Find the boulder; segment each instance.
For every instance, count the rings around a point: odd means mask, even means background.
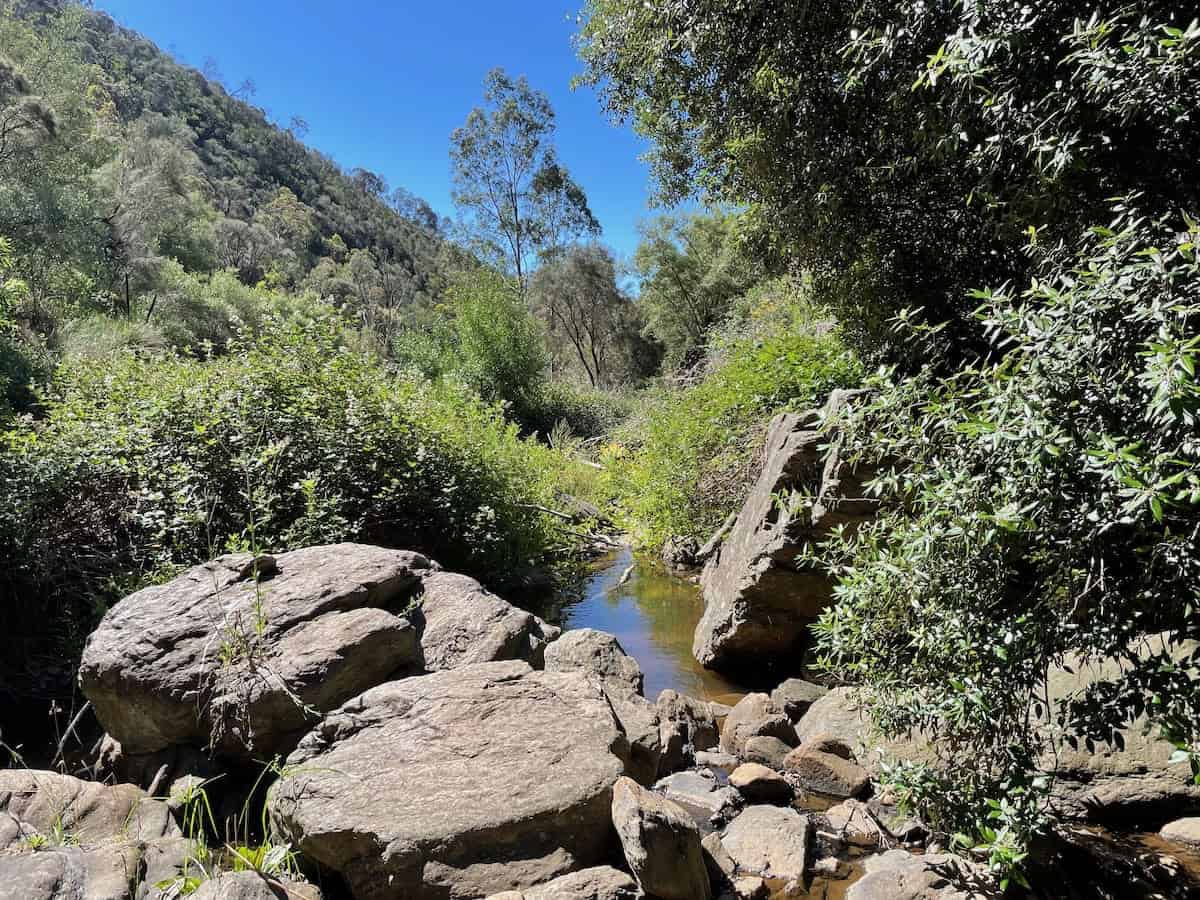
[[[750,738],[764,736],[776,738],[793,747],[797,742],[795,729],[791,722],[774,704],[766,693],[751,693],[742,698],[731,710],[722,727],[720,745],[722,750],[737,756],[744,757],[747,742]]]
[[[741,763],[736,756],[716,750],[717,751],[700,751],[695,753],[695,765],[700,768],[707,768],[723,772],[728,775],[734,771]]]
[[[809,626],[830,601],[833,583],[825,570],[797,561],[805,544],[823,539],[837,524],[851,528],[875,515],[876,501],[866,496],[862,486],[869,473],[858,473],[842,462],[836,449],[826,452],[831,437],[820,429],[821,421],[862,392],[834,391],[822,412],[777,415],[768,428],[760,473],[724,542],[706,565],[701,578],[706,608],[694,634],[693,653],[704,666],[732,671],[749,666],[761,673],[765,667],[796,670]],[[808,496],[813,501],[784,507],[777,500],[782,496]]]
[[[866,804],[853,800],[847,800],[821,813],[818,832],[823,838],[830,839],[837,843],[867,849],[875,849],[886,843],[887,836],[875,819]]]
[[[322,894],[315,886],[269,878],[253,871],[223,873],[202,883],[200,887],[189,895],[190,900],[320,900]]]
[[[746,741],[745,747],[742,756],[745,761],[760,764],[776,770],[782,770],[787,756],[793,748],[776,737],[759,735],[752,737]]]
[[[757,805],[746,808],[730,824],[721,837],[723,845],[738,867],[738,872],[787,881],[803,879],[807,865],[808,849],[810,841],[810,827],[808,819],[794,809],[767,805]]]
[[[719,887],[729,884],[736,877],[737,865],[725,849],[717,832],[711,832],[702,839],[701,845],[711,884]]]
[[[998,895],[980,886],[989,884],[985,873],[955,857],[944,854],[914,855],[903,850],[892,850],[880,855],[868,857],[864,862],[865,875],[850,887],[846,895],[847,900],[980,900]]]
[[[610,820],[612,788],[628,762],[628,744],[599,683],[581,673],[534,671],[524,662],[510,661],[467,666],[379,685],[326,716],[287,759],[287,774],[272,787],[267,804],[273,821],[309,858],[341,874],[355,897],[376,900],[418,900],[484,896],[505,890],[523,891],[578,868],[599,864],[615,849]]]
[[[151,798],[134,785],[105,785],[47,771],[29,770],[0,770],[0,898],[11,900],[133,900],[141,876],[172,877],[189,850],[166,804]]]
[[[736,791],[720,780],[709,770],[679,772],[659,780],[654,786],[655,790],[684,809],[702,829],[707,829],[712,823],[726,819],[741,806],[740,799]]]
[[[619,779],[613,789],[612,821],[621,842],[626,861],[643,891],[662,900],[707,900],[712,894],[701,848],[701,838],[696,825],[687,812],[660,795],[642,788],[629,778]]]
[[[225,756],[247,762],[288,751],[320,714],[394,675],[418,671],[424,666],[418,631],[405,613],[423,577],[437,570],[436,564],[416,553],[350,544],[296,550],[276,557],[235,554],[193,568],[168,583],[146,588],[122,600],[106,615],[84,649],[78,679],[105,730],[130,754],[154,753],[176,744],[213,745]]]
[[[1200,849],[1200,817],[1188,817],[1173,821],[1165,825],[1160,831],[1160,835],[1163,839],[1189,848]]]
[[[699,557],[700,544],[695,538],[684,536],[671,536],[664,543],[661,554],[662,561],[668,570],[675,574],[685,573],[699,567],[702,563]]]
[[[743,764],[733,771],[729,777],[730,784],[744,796],[750,803],[760,803],[785,805],[791,802],[794,792],[788,781],[772,769],[760,764],[751,762]]]
[[[797,722],[807,712],[811,705],[827,693],[828,689],[820,685],[797,678],[791,678],[783,682],[771,692],[770,698],[775,707],[781,711],[793,722]]]
[[[541,668],[545,647],[559,636],[561,630],[516,607],[487,590],[475,580],[464,575],[434,570],[421,579],[420,618],[424,621],[421,642],[426,670],[438,671],[476,663],[509,660],[525,660],[535,668]]]
[[[687,768],[695,763],[695,753],[718,747],[720,739],[720,729],[711,704],[680,694],[667,688],[659,694],[656,703],[659,726],[661,753],[659,772],[660,777]]]
[[[606,692],[630,744],[630,759],[627,773],[641,784],[651,784],[658,775],[661,753],[661,740],[659,714],[656,706],[641,696],[643,677],[639,664],[626,654],[615,637],[605,632],[587,628],[568,631],[546,648],[544,662],[546,671],[574,671],[596,678]]]
[[[795,776],[805,790],[832,797],[850,798],[862,796],[870,785],[870,777],[866,770],[856,763],[834,754],[803,745],[788,754],[784,762],[784,769]]]
[[[643,673],[637,662],[625,652],[616,638],[608,633],[588,628],[566,631],[561,637],[548,647],[545,653],[545,670],[550,671],[567,671],[580,670],[593,673],[606,685],[619,692],[641,694],[643,687]]]
[[[731,885],[730,893],[723,896],[731,897],[735,900],[766,900],[770,895],[770,886],[764,879],[756,876],[743,876],[734,879]],[[786,892],[790,894],[791,890]]]
[[[608,866],[598,866],[571,873],[525,891],[508,891],[493,895],[487,900],[642,900],[645,896],[632,877],[625,873]]]

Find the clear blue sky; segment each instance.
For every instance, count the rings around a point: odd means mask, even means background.
[[[332,3],[324,0],[99,0],[95,4],[121,23],[142,33],[183,62],[199,68],[212,56],[231,89],[248,77],[258,88],[254,101],[283,125],[295,114],[310,124],[306,142],[332,156],[346,169],[360,166],[384,175],[391,186],[403,186],[429,201],[438,212],[452,217],[448,153],[449,134],[481,100],[484,74],[496,65],[529,77],[531,85],[547,93],[558,115],[558,155],[585,189],[604,230],[603,241],[628,258],[637,244],[636,222],[653,214],[646,206],[650,191],[647,169],[637,158],[644,147],[629,128],[611,126],[592,90],[570,91],[569,81],[581,69],[570,42],[580,0],[519,0],[502,4],[480,0],[414,0]]]

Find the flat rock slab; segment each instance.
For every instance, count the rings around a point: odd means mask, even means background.
[[[80,684],[108,733],[130,754],[152,753],[176,744],[214,745],[223,755],[246,761],[288,751],[320,714],[395,674],[422,670],[423,663],[418,631],[405,615],[422,578],[438,569],[436,564],[417,553],[353,544],[308,548],[258,560],[247,554],[225,556],[192,569],[164,585],[149,587],[122,600],[106,615],[85,646],[80,669]]]
[[[740,807],[740,798],[735,790],[728,786],[727,780],[720,779],[709,770],[679,772],[655,782],[654,789],[689,813],[701,828],[707,830],[713,821],[726,818]]]
[[[1200,817],[1187,817],[1170,822],[1161,829],[1160,836],[1168,841],[1195,849],[1200,849]]]
[[[343,875],[356,900],[438,900],[484,896],[506,890],[524,891],[565,873],[606,861],[616,844],[610,821],[611,789],[628,762],[628,743],[598,682],[582,674],[536,672],[520,661],[473,665],[385,684],[366,692],[326,717],[287,760],[288,773],[271,790],[268,805],[273,821],[311,858]]]
[[[989,884],[986,873],[977,868],[967,866],[960,860],[945,854],[914,855],[902,850],[892,850],[883,854],[867,858],[864,864],[866,875],[851,886],[846,895],[847,900],[981,900],[999,895],[976,886]]]
[[[732,821],[721,837],[723,846],[735,862],[740,873],[790,881],[803,879],[807,865],[807,858],[810,839],[810,825],[807,817],[793,809],[774,806],[758,805],[748,807]]]
[[[253,871],[223,873],[206,881],[188,897],[192,900],[321,900],[321,893],[316,886],[283,881],[267,877]]]

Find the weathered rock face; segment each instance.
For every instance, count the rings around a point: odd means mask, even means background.
[[[1192,848],[1200,849],[1200,817],[1187,817],[1167,823],[1160,831],[1160,836],[1171,842]]]
[[[751,693],[742,698],[733,708],[724,722],[721,734],[721,747],[725,752],[744,757],[748,740],[757,737],[774,737],[790,747],[796,744],[796,731],[788,717],[776,706],[768,695],[761,693]]]
[[[645,896],[634,880],[627,874],[608,866],[599,866],[574,872],[525,891],[508,891],[493,895],[487,900],[640,900]]]
[[[545,655],[545,670],[550,671],[570,671],[579,670],[592,672],[606,684],[624,693],[642,693],[644,676],[637,662],[627,654],[613,635],[589,628],[583,628],[566,632],[547,649]]]
[[[740,799],[737,792],[717,778],[714,773],[706,771],[683,771],[663,778],[654,785],[654,789],[686,811],[698,825],[706,828],[717,822],[728,819],[740,807]]]
[[[80,669],[80,683],[106,730],[131,754],[156,752],[174,744],[213,744],[224,755],[247,760],[289,750],[319,714],[397,673],[419,671],[423,664],[417,628],[403,615],[422,578],[437,567],[420,554],[352,544],[302,549],[275,557],[227,556],[194,568],[165,585],[150,587],[127,597],[109,612],[87,642]]]
[[[273,787],[268,803],[272,818],[310,858],[342,874],[357,900],[418,900],[484,896],[504,890],[525,890],[572,870],[601,863],[614,848],[610,821],[611,789],[627,764],[628,744],[597,681],[581,674],[536,672],[520,661],[474,665],[384,684],[357,697],[329,715],[302,742],[287,762],[292,772]]]
[[[884,854],[868,858],[865,863],[866,875],[852,886],[846,895],[847,900],[980,900],[993,894],[980,892],[964,885],[987,883],[979,871],[965,866],[960,859],[943,854],[914,855],[901,850],[891,850]]]
[[[761,805],[748,807],[733,820],[721,837],[722,844],[735,862],[740,873],[746,873],[768,878],[798,880],[803,879],[807,865],[810,826],[807,818],[791,808]]]
[[[476,663],[517,659],[524,660],[540,669],[546,645],[558,637],[560,630],[528,612],[517,608],[484,588],[471,577],[447,572],[432,572],[422,578],[420,617],[423,621],[421,642],[426,670],[438,671]]]
[[[824,795],[843,798],[859,797],[866,791],[870,783],[868,772],[856,763],[840,756],[803,745],[788,754],[784,762],[784,768],[798,779],[804,789]]]
[[[224,873],[206,881],[190,895],[191,900],[320,900],[321,894],[315,886],[281,881],[269,878],[252,871]]]
[[[807,712],[811,705],[827,693],[827,688],[798,678],[792,678],[786,680],[770,693],[771,702],[786,715],[791,721],[796,722]]]
[[[753,668],[760,673],[765,665],[774,665],[783,671],[798,669],[807,627],[829,603],[833,585],[824,570],[804,566],[796,560],[805,543],[819,541],[839,524],[851,527],[873,516],[877,504],[862,492],[866,474],[853,472],[839,457],[836,450],[824,451],[831,438],[818,429],[822,414],[814,411],[802,414],[784,414],[771,421],[765,445],[762,470],[734,524],[714,557],[706,565],[701,579],[706,607],[694,637],[693,654],[703,665],[717,669]],[[791,495],[795,489],[815,498],[812,503],[782,509],[777,498]],[[831,413],[862,392],[834,391],[823,412]]]
[[[644,892],[664,900],[706,900],[712,895],[701,847],[701,838],[695,823],[683,809],[656,793],[644,789],[628,778],[619,779],[613,791],[612,820],[630,868]]]
[[[720,740],[720,729],[711,704],[679,694],[673,690],[665,689],[658,697],[656,703],[662,752],[658,775],[664,776],[694,764],[696,753],[717,747]]]
[[[545,671],[572,671],[584,673],[598,680],[608,697],[630,744],[630,758],[628,773],[641,784],[650,784],[658,775],[661,753],[660,723],[657,708],[642,696],[643,674],[637,662],[626,654],[615,637],[608,633],[591,629],[579,629],[566,632],[545,650]]]
[[[189,849],[165,803],[152,799],[133,785],[108,786],[46,771],[28,770],[0,770],[0,898],[11,900],[132,900],[141,876],[171,877]]]
[[[794,792],[789,782],[771,768],[761,764],[751,762],[743,764],[733,771],[730,776],[730,784],[736,789],[751,803],[786,805],[791,802]]]

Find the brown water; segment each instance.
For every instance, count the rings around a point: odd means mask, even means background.
[[[582,598],[563,609],[560,622],[565,629],[592,628],[614,634],[626,652],[640,664],[645,676],[644,695],[653,700],[661,690],[669,688],[690,696],[732,703],[746,693],[745,689],[700,665],[692,656],[691,649],[694,629],[703,611],[703,601],[698,586],[671,576],[649,564],[636,562],[630,548],[623,548],[598,561],[583,590]],[[621,576],[634,565],[632,576],[620,585]]]

